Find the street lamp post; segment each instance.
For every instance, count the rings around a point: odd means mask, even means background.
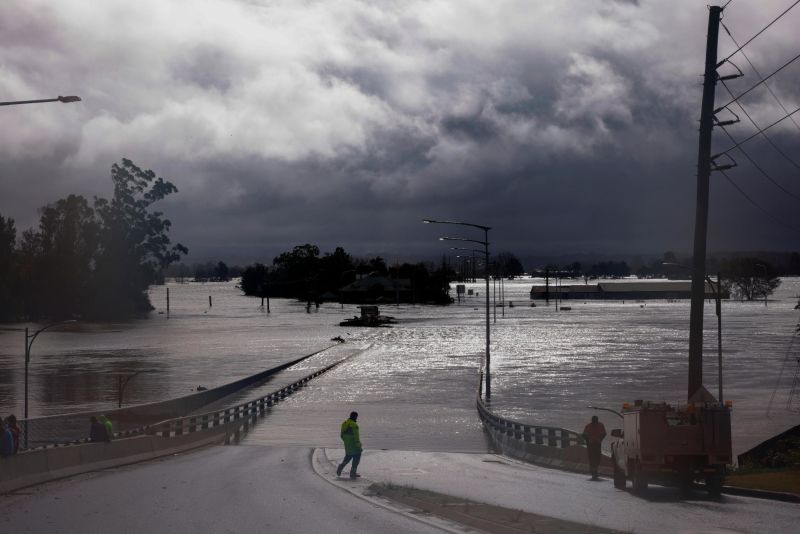
[[[431,220],[427,219],[422,221],[427,224],[444,224],[466,226],[477,228],[484,231],[484,241],[463,238],[447,237],[438,238],[443,241],[456,241],[469,242],[483,245],[485,258],[485,313],[486,317],[485,356],[486,361],[485,386],[485,397],[488,402],[491,396],[490,375],[490,307],[489,284],[489,249],[488,232],[491,228],[487,226],[464,222],[454,221],[445,221]]]
[[[44,331],[53,327],[65,324],[78,322],[75,320],[66,320],[49,324],[35,331],[33,334],[29,334],[29,328],[25,327],[25,341],[24,354],[25,358],[24,377],[24,404],[25,436],[24,447],[28,448],[28,416],[29,412],[28,408],[29,388],[29,367],[31,348],[36,338]]]
[[[72,95],[73,96],[58,96],[57,98],[45,99],[32,100],[16,101],[0,102],[0,106],[20,105],[29,104],[56,102],[66,103],[79,102],[82,100],[80,97]]]

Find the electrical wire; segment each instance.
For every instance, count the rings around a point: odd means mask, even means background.
[[[800,201],[800,197],[784,187],[774,179],[757,163],[751,157],[742,147],[737,145],[738,149],[753,166],[766,178],[774,185],[786,194],[798,201]],[[736,144],[736,140],[725,127],[721,127],[724,133],[729,137],[732,142]]]
[[[800,165],[796,162],[774,143],[771,138],[763,131],[762,135],[767,142],[790,163],[797,168],[800,169]],[[759,126],[744,107],[741,102],[737,102],[736,104],[750,121],[755,128],[759,131]],[[721,83],[728,93],[733,96],[732,92],[728,87],[724,80]],[[794,122],[794,120],[790,115],[790,119]],[[788,110],[783,109],[788,114]]]
[[[758,87],[763,84],[772,77],[777,74],[786,67],[795,61],[800,57],[800,53],[773,72],[765,78],[761,79],[761,80],[739,95],[726,104],[716,109],[715,112],[716,112],[724,108],[737,101]]]
[[[734,0],[728,0],[722,7],[721,9],[723,10]]]
[[[729,59],[738,52],[746,46],[770,27],[792,9],[798,4],[800,3],[800,0],[797,0],[777,17],[763,28],[757,33],[725,58],[721,61],[723,62]]]
[[[789,112],[769,85],[765,83],[764,85],[784,112],[787,113]],[[752,62],[747,54],[742,49],[741,54],[746,60],[759,79],[764,78]],[[735,38],[732,35],[730,31],[722,21],[721,24],[733,43],[738,47],[739,45]],[[800,125],[792,118],[791,120],[799,130],[800,129]],[[727,90],[733,99],[734,96],[730,90]]]
[[[726,154],[736,148],[746,143],[755,137],[764,132],[800,111],[800,106],[798,108],[779,119],[772,123],[768,126],[761,129],[747,138],[731,147],[718,155]]]
[[[762,212],[769,218],[780,225],[795,232],[800,232],[800,228],[790,224],[776,217],[769,211],[753,200],[744,190],[740,188],[724,170],[718,170],[734,188],[747,200],[755,207]]]

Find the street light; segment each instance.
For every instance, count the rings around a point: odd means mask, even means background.
[[[485,356],[486,362],[485,388],[486,390],[485,397],[488,402],[491,396],[490,375],[490,311],[489,288],[489,249],[488,232],[491,228],[487,226],[471,223],[456,221],[444,221],[425,219],[422,223],[431,224],[444,224],[466,226],[480,229],[484,231],[484,241],[471,239],[451,237],[440,237],[439,240],[444,241],[457,241],[474,243],[483,245],[485,257],[485,290],[486,340]]]
[[[53,102],[70,103],[83,101],[80,97],[73,95],[69,96],[58,96],[57,98],[32,100],[16,101],[0,102],[0,106],[20,105],[27,104],[46,103]]]
[[[723,383],[722,360],[722,334],[721,311],[721,276],[718,271],[716,286],[709,276],[704,274],[705,280],[714,292],[715,296],[715,312],[717,317],[718,329],[717,335],[718,339],[718,393],[720,406],[723,404]],[[667,266],[673,266],[688,270],[690,270],[689,267],[678,263],[668,262],[663,262],[662,265]]]
[[[472,274],[471,278],[473,283],[475,280],[475,253],[481,254],[485,251],[478,250],[473,248],[459,247],[450,247],[451,250],[469,251],[472,252],[472,267],[471,265]]]
[[[66,320],[49,324],[37,330],[33,334],[29,334],[29,328],[25,327],[25,349],[24,353],[25,357],[24,378],[24,402],[25,440],[24,444],[26,449],[28,446],[28,423],[29,371],[30,354],[33,343],[39,334],[53,327],[71,323],[76,323],[76,320]]]

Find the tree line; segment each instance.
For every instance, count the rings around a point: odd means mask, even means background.
[[[261,297],[280,297],[311,301],[318,301],[333,297],[342,299],[342,288],[362,278],[366,278],[364,298],[375,300],[384,295],[391,295],[396,287],[407,282],[409,290],[398,294],[400,301],[439,303],[448,303],[452,301],[448,294],[449,282],[454,273],[444,264],[437,269],[423,263],[404,263],[390,268],[382,257],[362,259],[353,257],[340,246],[332,252],[322,254],[316,245],[304,244],[282,253],[274,258],[271,265],[257,263],[246,267],[242,273],[241,288],[246,295]]]
[[[181,243],[172,246],[168,234],[171,224],[162,212],[152,210],[153,205],[178,190],[172,183],[156,176],[153,171],[141,169],[130,160],[125,158],[111,167],[113,195],[110,199],[95,197],[91,202],[81,195],[70,195],[41,208],[38,228],[25,229],[18,237],[14,220],[0,215],[0,321],[82,318],[101,319],[129,317],[152,309],[147,294],[148,287],[157,281],[164,269],[189,251]]]

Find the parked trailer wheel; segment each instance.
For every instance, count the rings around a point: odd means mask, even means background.
[[[646,474],[643,471],[639,462],[635,462],[633,470],[633,489],[635,493],[640,494],[646,492],[648,486],[648,482]]]
[[[707,492],[710,496],[717,497],[721,495],[724,478],[722,470],[720,470],[712,475],[705,477],[705,481],[706,487]]]
[[[615,488],[622,489],[626,489],[626,477],[625,473],[618,465],[616,459],[614,455],[612,455],[613,473],[613,479]]]

